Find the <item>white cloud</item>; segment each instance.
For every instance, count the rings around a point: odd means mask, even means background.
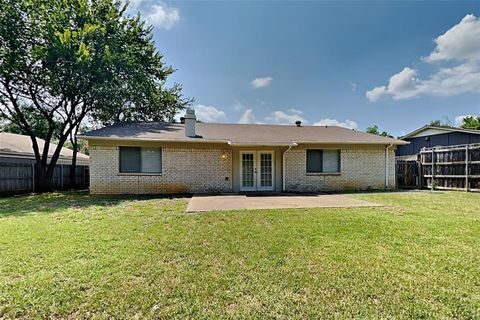
[[[300,110],[294,108],[292,108],[288,110],[290,112],[296,114],[303,114],[303,112],[304,111]]]
[[[253,88],[257,89],[266,87],[270,85],[273,78],[269,76],[267,77],[263,77],[257,78],[251,81],[251,84]]]
[[[439,96],[451,96],[469,92],[480,92],[480,20],[473,15],[466,15],[459,23],[440,36],[435,39],[436,47],[423,61],[430,63],[443,63],[456,60],[457,64],[452,66],[441,67],[426,79],[422,79],[418,77],[418,71],[410,68],[406,67],[400,72],[392,76],[386,86],[378,86],[366,92],[366,97],[373,102],[383,97],[391,97],[394,99],[406,99],[415,97],[424,94]]]
[[[472,14],[468,14],[456,25],[440,36],[435,39],[436,47],[424,60],[430,62],[448,60],[455,60],[459,61],[466,60],[480,60],[480,20]]]
[[[163,3],[158,3],[160,4],[155,4],[150,7],[149,13],[145,13],[145,20],[150,24],[156,27],[162,28],[168,30],[180,20],[180,13],[178,8],[170,7]]]
[[[470,92],[480,92],[480,61],[470,61],[454,67],[441,69],[427,80],[422,82],[419,88],[421,93],[426,93],[443,96],[450,96]]]
[[[129,0],[129,6],[127,12],[130,13],[135,13],[139,12],[144,20],[152,26],[157,27],[168,30],[173,27],[176,23],[180,21],[180,10],[177,8],[168,6],[167,4],[162,1],[134,0]]]
[[[239,112],[245,109],[245,106],[239,102],[235,102],[235,103],[232,108],[234,111]]]
[[[313,124],[315,126],[338,126],[347,128],[352,129],[357,129],[358,125],[355,121],[349,120],[348,119],[343,122],[339,121],[335,119],[324,118]]]
[[[455,117],[454,124],[455,122],[455,126],[458,126],[462,124],[463,123],[463,119],[468,115],[462,115]]]
[[[145,2],[145,0],[130,0],[129,1],[128,0],[130,7],[135,8],[135,9],[139,7],[141,4]],[[126,2],[125,0],[124,2]]]
[[[374,102],[378,100],[382,97],[387,94],[387,90],[386,86],[378,86],[380,87],[376,87],[371,90],[366,92],[366,96],[370,101]]]
[[[265,118],[268,122],[272,122],[276,124],[294,124],[296,120],[297,121],[301,121],[305,123],[307,122],[304,118],[300,116],[298,112],[300,110],[292,109],[296,111],[296,113],[289,114],[283,111],[275,111],[271,113],[271,116]],[[302,113],[301,110],[300,113]]]
[[[367,98],[371,101],[376,101],[384,96],[389,95],[396,99],[403,99],[410,98],[416,95],[419,89],[418,85],[420,80],[416,77],[417,75],[417,71],[413,69],[406,67],[400,72],[394,75],[390,78],[387,86],[382,86],[376,87],[370,91],[367,91],[366,94]]]
[[[238,122],[238,123],[243,124],[249,124],[256,123],[256,119],[253,113],[253,110],[251,109],[246,109],[245,111],[240,118]]]
[[[258,121],[254,113],[253,109],[249,108],[244,111],[244,112],[237,123],[250,124],[259,124],[264,123],[279,124],[283,125],[288,124],[294,124],[297,120],[301,121],[305,123],[307,122],[304,118],[300,116],[303,112],[297,109],[289,109],[288,112],[283,111],[279,110],[272,112],[270,115],[263,118],[263,121]]]
[[[200,104],[192,107],[195,111],[197,119],[201,121],[206,123],[215,122],[227,122],[227,117],[225,112],[216,108],[212,106],[208,106]],[[179,122],[181,117],[182,117],[186,114],[184,110],[174,116],[175,121]]]
[[[218,109],[212,106],[201,105],[197,105],[193,107],[195,111],[198,120],[208,123],[213,122],[226,122],[227,118],[225,112]]]
[[[263,121],[258,121],[254,113],[253,109],[250,108],[245,110],[238,122],[244,124],[257,124],[266,123],[282,125],[294,125],[296,121],[300,121],[304,124],[308,124],[308,121],[302,117],[303,111],[298,109],[293,108],[286,110],[288,111],[278,110],[273,112],[268,116],[263,118]],[[335,119],[324,118],[313,124],[315,126],[338,126],[347,128],[352,129],[358,129],[358,124],[354,121],[348,119],[342,122]]]

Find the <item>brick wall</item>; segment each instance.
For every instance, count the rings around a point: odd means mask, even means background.
[[[89,148],[91,160],[90,173],[91,194],[141,194],[164,193],[195,193],[218,192],[232,192],[232,154],[230,150],[218,148],[206,149],[180,148],[170,147],[162,148],[162,174],[125,174],[119,173],[119,148],[115,146],[106,146],[94,145]]]
[[[306,174],[306,148],[293,148],[284,155],[285,163],[285,187],[286,191],[307,191],[311,192],[324,191],[356,190],[375,189],[384,189],[385,185],[385,146],[364,148],[349,147],[341,149],[341,174]],[[395,152],[392,147],[389,151],[388,172],[388,188],[392,189],[395,188]]]

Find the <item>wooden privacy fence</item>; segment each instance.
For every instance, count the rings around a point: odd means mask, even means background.
[[[35,179],[36,175],[35,163],[2,162],[0,162],[0,195],[18,194],[22,193],[35,192],[38,186]],[[57,165],[54,170],[53,183],[53,188],[57,190],[74,189],[84,189],[89,187],[89,167],[85,166],[77,165],[74,179],[70,179],[70,165]]]
[[[480,191],[480,144],[474,144],[472,145],[462,145],[443,147],[423,148],[420,153],[422,177],[429,188],[433,188],[451,190]]]

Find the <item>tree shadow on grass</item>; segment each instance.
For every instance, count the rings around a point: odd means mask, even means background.
[[[190,195],[117,195],[94,196],[90,195],[88,191],[70,191],[66,192],[56,192],[40,194],[14,196],[8,197],[0,198],[0,219],[5,217],[14,216],[23,216],[31,214],[46,213],[53,213],[70,208],[84,209],[92,206],[109,207],[120,205],[121,203],[131,201],[142,201],[154,199],[164,199],[183,198],[190,197]]]

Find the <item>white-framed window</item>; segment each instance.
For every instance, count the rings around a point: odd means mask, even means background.
[[[119,147],[120,166],[119,171],[121,173],[162,173],[162,149],[160,148],[127,147]]]
[[[339,149],[306,149],[306,173],[340,173],[340,161],[341,153]]]

